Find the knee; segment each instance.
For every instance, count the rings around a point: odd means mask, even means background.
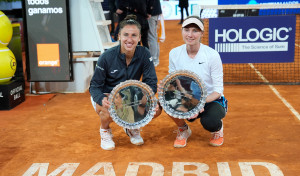
[[[112,121],[111,116],[110,118],[110,114],[108,110],[108,109],[101,107],[103,106],[97,105],[96,108],[96,112],[99,116],[102,122],[108,122]]]
[[[153,118],[155,118],[159,116],[162,112],[162,107],[160,105],[159,107],[155,114]]]
[[[101,119],[101,121],[105,121],[110,122],[112,121],[112,117],[111,119],[109,112],[106,112],[103,111],[99,112],[99,115]]]
[[[221,129],[222,125],[222,121],[217,119],[207,118],[208,119],[202,118],[201,117],[200,121],[204,129],[205,129],[210,132],[215,132]]]

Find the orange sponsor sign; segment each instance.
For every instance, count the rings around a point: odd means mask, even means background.
[[[59,48],[59,44],[55,43],[53,44],[37,44],[37,54],[38,66],[41,67],[60,67],[60,59]]]

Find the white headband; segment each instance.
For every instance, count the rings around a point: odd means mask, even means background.
[[[193,18],[189,18],[184,21],[182,25],[182,29],[183,28],[188,25],[191,24],[196,24],[203,32],[204,30],[204,25],[203,24],[199,19],[195,18],[191,17]]]

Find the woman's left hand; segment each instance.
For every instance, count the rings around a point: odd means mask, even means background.
[[[197,118],[200,113],[204,112],[204,108],[203,107],[200,111],[200,112],[189,118],[187,119],[189,120]]]

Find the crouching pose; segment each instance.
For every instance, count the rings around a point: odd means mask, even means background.
[[[221,146],[224,140],[223,133],[223,123],[222,119],[225,117],[227,109],[227,101],[223,94],[223,68],[219,53],[213,49],[201,43],[204,31],[204,25],[202,20],[196,16],[189,16],[183,22],[181,32],[185,44],[172,49],[169,54],[169,73],[178,70],[189,70],[197,74],[203,81],[207,89],[207,94],[208,94],[204,108],[195,116],[187,120],[191,122],[197,119],[200,119],[201,124],[207,131],[211,132],[211,138],[209,143],[213,146]],[[192,132],[185,120],[171,117],[178,127],[178,133],[173,147],[185,147],[188,139]]]
[[[136,46],[141,39],[141,25],[136,20],[136,16],[132,15],[128,15],[120,24],[120,28],[118,36],[121,45],[116,46],[105,51],[98,59],[94,74],[91,81],[89,90],[91,95],[91,100],[96,112],[100,117],[101,124],[100,128],[101,144],[101,148],[105,150],[112,150],[116,147],[113,138],[112,131],[109,125],[113,121],[108,110],[110,106],[108,99],[108,95],[116,85],[127,80],[140,80],[142,77],[142,81],[151,87],[155,94],[157,90],[157,78],[154,65],[149,51],[147,48],[140,46]],[[125,131],[130,138],[131,143],[137,145],[142,145],[144,142],[139,129],[124,129]],[[155,118],[161,113],[161,110],[157,104]]]

